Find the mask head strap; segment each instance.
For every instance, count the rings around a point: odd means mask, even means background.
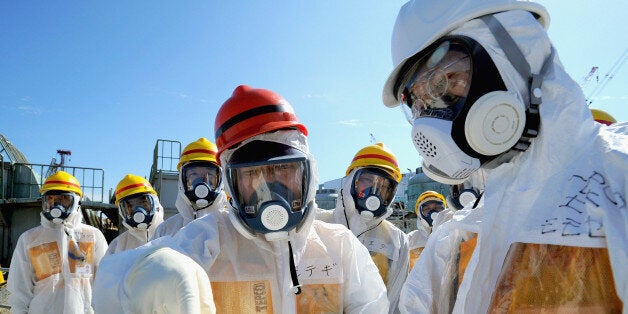
[[[540,71],[538,74],[533,73],[530,66],[522,52],[517,45],[512,37],[494,15],[488,15],[480,18],[488,27],[509,61],[518,72],[529,84],[529,88],[528,92],[530,101],[525,103],[526,109],[526,123],[524,132],[521,138],[512,149],[503,154],[511,158],[518,151],[524,151],[529,147],[531,138],[535,138],[538,134],[540,126],[540,121],[539,106],[542,102],[542,93],[541,88],[544,78],[547,73],[549,66],[554,58],[555,52],[554,48],[550,46],[550,55],[544,62]],[[504,160],[504,158],[497,158],[493,160]]]

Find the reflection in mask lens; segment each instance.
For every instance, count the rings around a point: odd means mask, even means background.
[[[185,187],[187,192],[193,189],[196,184],[206,183],[213,191],[218,186],[220,174],[217,166],[207,163],[194,163],[189,165],[184,166],[183,173],[185,180]]]
[[[453,120],[461,108],[463,101],[467,95],[469,90],[471,74],[471,59],[465,47],[458,43],[445,41],[432,51],[427,53],[413,65],[405,76],[400,97],[403,103],[404,110],[410,110],[405,114],[410,122],[419,117],[432,117],[449,120]]]
[[[66,193],[50,194],[46,193],[43,197],[43,210],[47,212],[56,205],[61,205],[66,210],[70,209],[73,205],[74,199],[74,195],[71,193]]]
[[[393,184],[393,180],[381,174],[365,170],[361,170],[355,175],[354,188],[358,198],[364,198],[373,195],[378,196],[385,204],[383,205],[388,205],[394,193],[395,184]]]
[[[120,205],[127,218],[132,218],[134,211],[137,207],[143,208],[147,213],[151,213],[154,209],[154,204],[152,199],[149,194],[136,194],[125,198],[121,200]]]
[[[442,201],[429,201],[423,204],[422,203],[420,210],[422,214],[424,217],[428,217],[432,213],[436,213],[440,212],[444,209],[444,205]]]
[[[235,198],[246,213],[254,215],[257,211],[262,203],[275,200],[282,199],[286,201],[292,211],[299,211],[303,205],[303,196],[304,186],[303,186],[305,163],[305,159],[299,158],[294,161],[290,161],[284,162],[253,166],[231,166],[230,173],[230,179],[234,188]]]

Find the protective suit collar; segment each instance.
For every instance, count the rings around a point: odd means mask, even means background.
[[[306,200],[307,207],[305,215],[299,225],[295,228],[288,232],[287,237],[279,235],[273,235],[272,238],[266,237],[269,241],[283,240],[288,239],[293,242],[294,247],[299,247],[298,243],[303,244],[310,230],[310,227],[316,215],[317,208],[314,201],[316,188],[318,180],[318,173],[316,161],[310,152],[307,141],[307,137],[297,130],[288,129],[273,132],[260,134],[243,141],[234,148],[225,150],[220,156],[221,165],[225,166],[234,152],[238,147],[257,140],[262,141],[274,142],[290,146],[297,149],[306,154],[310,165],[310,180]],[[259,235],[246,226],[239,219],[235,208],[229,204],[228,207],[230,220],[236,229],[246,238],[253,239]],[[228,194],[233,195],[228,184],[224,186]],[[223,171],[223,182],[227,182],[226,173],[228,171]]]
[[[183,218],[184,220],[184,225],[194,220],[204,216],[211,212],[218,210],[224,207],[224,203],[226,202],[226,196],[224,192],[225,191],[221,191],[212,204],[207,207],[197,210],[194,209],[191,205],[183,190],[180,188],[177,194],[177,198],[175,202],[175,206]]]
[[[357,236],[371,228],[376,226],[392,214],[393,210],[389,207],[384,215],[370,219],[364,217],[360,215],[355,206],[355,203],[350,192],[353,178],[358,168],[354,169],[346,176],[341,181],[341,191],[340,196],[336,201],[336,208],[333,212],[334,219],[336,222],[340,222],[345,225]]]

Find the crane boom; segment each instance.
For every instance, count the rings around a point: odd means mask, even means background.
[[[612,80],[615,75],[623,65],[627,59],[628,49],[625,49],[623,53],[619,58],[613,65],[609,71],[604,75],[598,84],[589,95],[586,99],[589,106],[593,101],[596,96],[604,89],[610,80]]]
[[[585,76],[580,84],[581,88],[585,89],[583,88],[585,87],[596,72],[598,69],[598,67],[597,66],[593,66],[588,74]]]

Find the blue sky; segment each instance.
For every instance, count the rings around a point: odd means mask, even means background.
[[[274,90],[291,102],[301,120],[309,129],[310,147],[318,162],[321,183],[342,176],[356,151],[371,143],[371,134],[397,154],[401,169],[413,169],[420,165],[420,159],[410,140],[410,127],[399,110],[385,108],[381,102],[381,89],[392,67],[390,52],[390,37],[398,10],[405,1],[117,1],[7,1],[0,2],[0,132],[25,154],[31,163],[49,163],[59,149],[72,150],[69,166],[101,168],[105,170],[105,189],[113,189],[126,172],[148,177],[155,143],[159,139],[178,140],[183,146],[203,136],[214,142],[213,129],[215,113],[237,85],[243,84]],[[579,83],[594,65],[601,79],[628,49],[627,1],[541,0],[552,17],[549,33],[568,72]],[[606,110],[621,121],[628,121],[628,65],[624,64],[594,100],[592,106]],[[585,94],[597,86],[594,76],[588,83]]]

